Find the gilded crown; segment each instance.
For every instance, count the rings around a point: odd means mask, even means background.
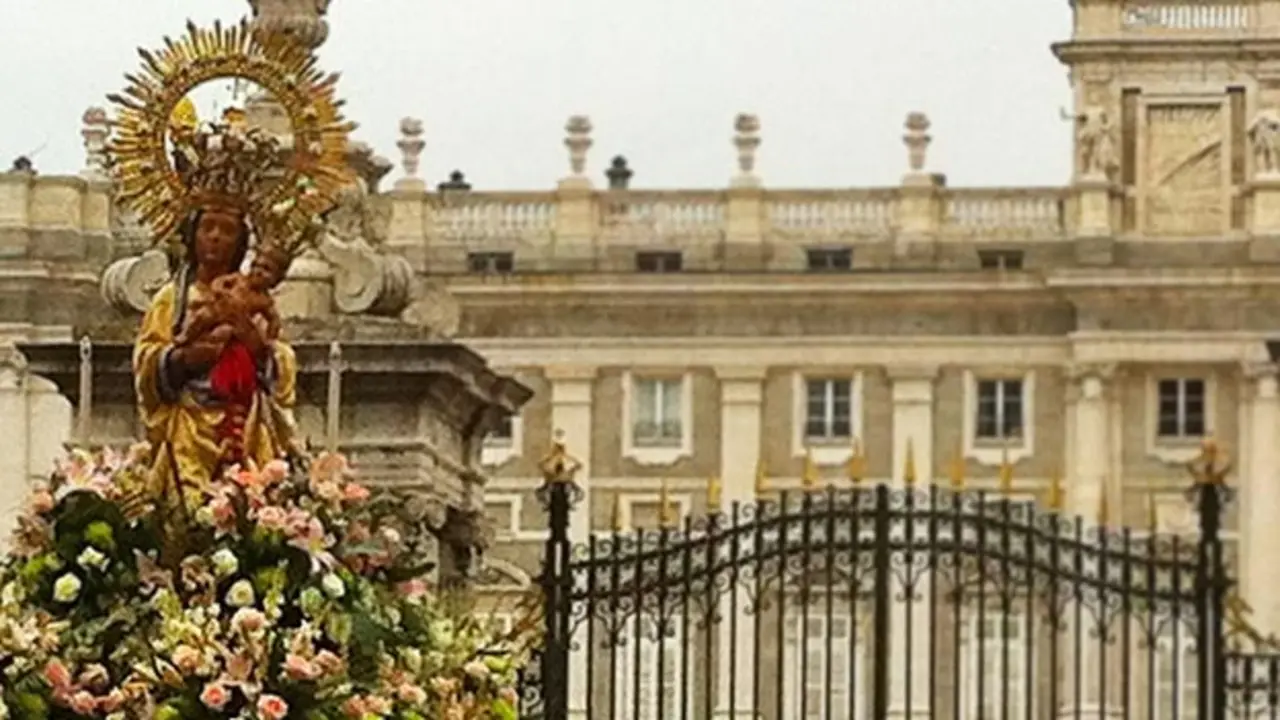
[[[347,139],[354,125],[341,118],[340,103],[334,96],[336,77],[318,71],[312,52],[284,35],[253,33],[244,21],[236,26],[201,29],[189,24],[186,37],[166,41],[166,48],[155,53],[142,50],[143,72],[128,76],[131,85],[124,93],[109,97],[119,110],[108,152],[119,189],[118,199],[154,227],[157,241],[172,240],[179,225],[194,210],[212,207],[230,207],[248,214],[260,239],[265,233],[295,249],[306,239],[313,238],[340,191],[353,180],[346,162]],[[265,132],[248,126],[243,111],[232,107],[217,122],[201,123],[188,94],[205,81],[235,78],[251,81],[272,95],[290,118],[291,134],[284,143]]]

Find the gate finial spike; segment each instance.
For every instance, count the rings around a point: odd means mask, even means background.
[[[1053,511],[1060,511],[1063,506],[1063,496],[1062,479],[1061,474],[1055,471],[1050,480],[1048,503],[1049,507]]]
[[[612,528],[614,532],[620,532],[624,530],[623,515],[623,494],[620,492],[615,492],[612,513]]]
[[[952,489],[958,491],[963,489],[965,485],[965,477],[966,467],[963,452],[959,444],[957,444],[956,451],[950,464],[949,475]]]
[[[660,523],[663,528],[672,528],[675,524],[675,520],[671,505],[670,494],[669,479],[664,477],[661,482],[660,491]]]
[[[757,496],[761,496],[767,492],[768,488],[768,481],[767,472],[764,459],[760,458],[757,463],[754,489]]]
[[[719,477],[713,474],[708,478],[707,493],[707,501],[709,512],[718,512],[721,510],[722,498],[722,483]]]
[[[802,485],[805,491],[812,491],[816,489],[820,481],[820,476],[816,465],[814,461],[811,448],[806,447],[802,475]]]
[[[1109,522],[1110,512],[1108,496],[1105,487],[1099,501],[1097,522],[1101,525],[1105,525]]]
[[[1157,532],[1159,527],[1159,520],[1157,494],[1154,490],[1148,491],[1147,504],[1147,518],[1148,530],[1153,534]]]
[[[905,485],[910,487],[915,485],[917,477],[914,454],[913,438],[908,437],[906,441],[905,456],[903,471],[903,480]]]
[[[863,454],[861,444],[859,439],[855,437],[852,441],[852,452],[847,464],[847,475],[852,484],[856,486],[860,484],[865,474],[865,458]]]

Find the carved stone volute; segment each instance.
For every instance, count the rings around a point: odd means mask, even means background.
[[[105,301],[114,308],[125,313],[145,312],[152,297],[171,277],[169,257],[162,250],[152,249],[139,255],[118,260],[107,267],[100,279],[100,291]]]

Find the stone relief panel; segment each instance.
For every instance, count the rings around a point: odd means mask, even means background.
[[[1224,193],[1225,176],[1223,154],[1223,114],[1220,104],[1202,104],[1154,105],[1148,108],[1146,120],[1144,173],[1145,227],[1147,232],[1160,235],[1209,235],[1221,232],[1227,227],[1228,211]]]

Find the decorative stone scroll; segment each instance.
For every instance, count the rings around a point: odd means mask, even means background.
[[[148,306],[153,295],[167,282],[171,275],[170,262],[166,253],[158,249],[151,249],[137,256],[121,259],[108,266],[101,277],[100,290],[105,301],[115,309],[125,313],[144,312]]]

